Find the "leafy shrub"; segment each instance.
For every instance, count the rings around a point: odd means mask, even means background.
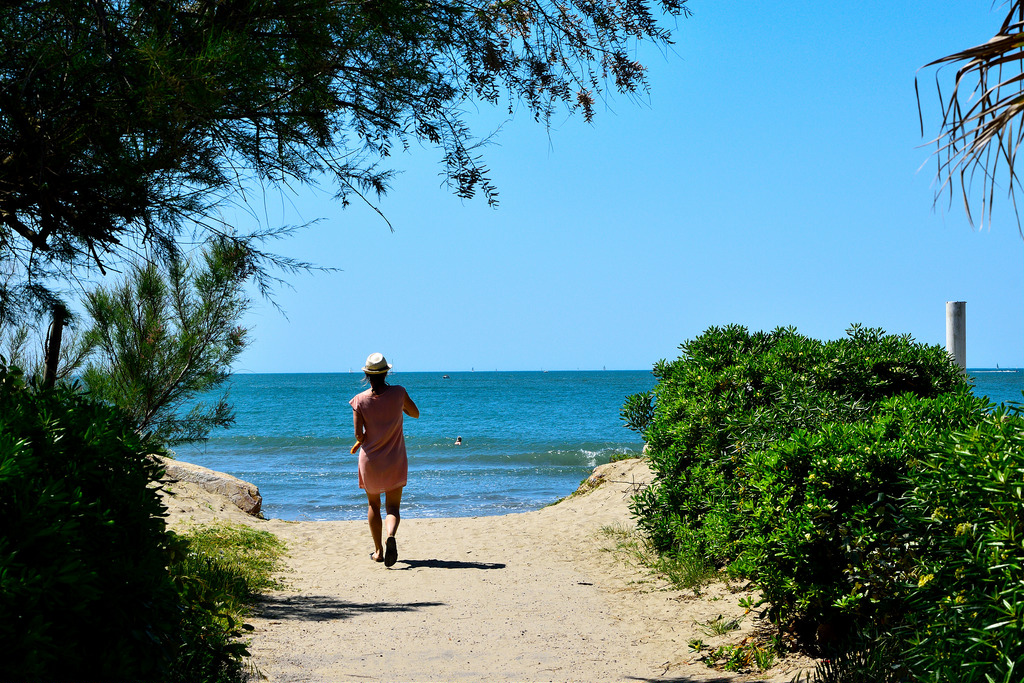
[[[0,679],[142,679],[154,677],[169,658],[167,635],[178,626],[178,599],[166,569],[168,538],[164,532],[163,507],[150,485],[158,469],[146,456],[155,450],[138,437],[117,410],[95,402],[68,388],[37,392],[28,390],[19,371],[0,365],[0,639],[6,653],[0,663]]]
[[[969,386],[941,348],[914,344],[911,339],[853,327],[847,339],[822,344],[785,330],[750,335],[742,328],[713,329],[684,346],[680,360],[655,366],[659,382],[652,395],[632,398],[622,416],[644,432],[657,482],[633,502],[641,524],[665,553],[696,552],[757,581],[776,621],[800,629],[830,653],[817,669],[817,681],[852,683],[859,681],[1016,681],[1024,658],[1024,419],[1016,409],[997,408],[969,393]],[[645,406],[651,406],[654,416],[645,423]]]
[[[1017,409],[999,408],[971,429],[945,435],[942,445],[912,473],[911,486],[903,502],[907,533],[913,540],[910,571],[899,575],[906,593],[904,620],[894,631],[912,679],[928,683],[955,680],[963,683],[1022,680],[1024,662],[1024,420]]]
[[[1024,522],[1021,515],[1024,484],[1024,420],[1016,409],[1000,408],[982,413],[971,427],[936,434],[928,450],[905,475],[905,494],[891,506],[891,516],[860,568],[876,584],[863,592],[884,618],[860,626],[843,645],[820,663],[813,678],[819,683],[916,682],[1010,683],[1019,680],[1024,659],[1024,617],[1020,606],[1024,596]],[[857,521],[866,526],[871,520],[867,514]]]
[[[750,334],[740,326],[713,328],[682,346],[683,355],[673,363],[658,363],[653,401],[640,395],[627,404],[622,417],[642,424],[644,402],[653,404],[653,418],[644,426],[656,482],[633,500],[639,523],[663,553],[702,556],[715,565],[757,581],[769,603],[772,617],[813,642],[816,636],[839,637],[869,621],[889,618],[898,601],[891,582],[892,549],[906,546],[892,512],[908,486],[903,476],[948,430],[965,428],[976,422],[989,404],[972,396],[969,385],[941,347],[916,344],[911,338],[853,326],[845,339],[822,343],[786,329]]]
[[[655,413],[653,392],[649,391],[627,396],[621,412],[621,416],[627,427],[639,433],[643,433],[649,423],[654,419]]]
[[[138,438],[129,420],[119,410],[92,400],[69,386],[38,392],[27,387],[19,370],[0,365],[0,638],[5,654],[0,660],[0,680],[83,680],[240,681],[246,646],[238,638],[244,631],[245,604],[255,592],[267,587],[281,546],[272,535],[251,530],[205,529],[180,538],[166,531],[163,506],[153,486],[159,467],[146,456],[160,451],[151,440]]]
[[[968,429],[978,421],[990,404],[969,394],[950,394],[927,400],[907,394],[882,401],[870,422],[826,423],[813,430],[800,430],[762,452],[751,454],[745,468],[750,477],[741,485],[741,501],[744,535],[737,544],[741,556],[733,565],[742,573],[756,579],[777,621],[800,615],[809,618],[812,626],[832,630],[831,636],[840,638],[849,627],[871,623],[884,627],[897,621],[903,609],[893,575],[909,562],[902,498],[914,484],[906,477],[930,458],[938,442],[953,430]]]
[[[802,336],[790,327],[752,334],[736,325],[711,329],[681,346],[682,354],[675,362],[658,362],[653,371],[659,382],[653,391],[653,417],[645,424],[643,405],[652,401],[642,396],[628,399],[622,415],[647,440],[655,483],[636,498],[632,508],[660,551],[683,549],[697,552],[722,567],[740,555],[736,544],[746,531],[744,519],[750,508],[741,501],[747,479],[756,475],[767,448],[800,430],[812,431],[824,424],[869,421],[883,399],[908,392],[929,398],[953,391],[965,393],[971,389],[942,347],[916,344],[909,336],[886,335],[883,331],[852,326],[844,339],[825,343]]]

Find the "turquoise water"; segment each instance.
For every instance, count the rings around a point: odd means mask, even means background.
[[[618,413],[626,396],[651,388],[655,381],[650,371],[601,371],[593,372],[488,372],[442,373],[393,373],[388,381],[405,386],[422,413],[420,419],[404,419],[410,466],[409,484],[403,494],[403,508],[409,516],[438,517],[493,515],[533,510],[571,493],[596,465],[607,462],[613,453],[639,454],[643,444],[639,436],[624,427]],[[347,400],[364,389],[362,373],[236,375],[231,382],[231,399],[238,417],[232,429],[216,431],[207,444],[177,448],[178,458],[233,475],[258,485],[263,498],[265,516],[291,520],[344,520],[365,518],[365,496],[357,485],[356,456],[348,454],[353,440],[352,412]],[[462,436],[464,445],[454,446],[455,437]]]
[[[595,466],[607,462],[612,453],[640,454],[641,438],[624,427],[618,415],[625,396],[652,388],[655,380],[649,371],[612,371],[604,372],[509,372],[443,373],[395,373],[390,381],[405,386],[421,410],[421,419],[404,421],[411,474],[403,498],[403,508],[408,516],[439,517],[494,515],[537,509],[572,492]],[[232,377],[231,396],[238,418],[232,429],[215,432],[208,444],[178,448],[177,455],[183,460],[228,473],[258,485],[263,496],[265,516],[290,520],[348,520],[365,518],[365,496],[357,487],[356,456],[349,454],[353,432],[349,398],[363,389],[361,372],[334,374],[251,374]],[[971,369],[976,392],[998,402],[1023,400],[1024,371]],[[463,446],[454,446],[455,437],[463,436]]]
[[[1018,369],[968,369],[968,375],[973,381],[975,394],[988,397],[993,403],[1014,403],[1019,404],[1023,402],[1022,393],[1024,389],[1024,370]]]

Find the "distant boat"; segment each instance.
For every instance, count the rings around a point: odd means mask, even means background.
[[[442,376],[442,379],[450,379],[450,376],[446,374]]]

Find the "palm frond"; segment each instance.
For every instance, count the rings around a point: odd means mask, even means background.
[[[923,68],[940,67],[949,64],[962,64],[956,73],[953,90],[945,97],[937,73],[936,84],[943,111],[940,135],[930,142],[936,145],[939,184],[935,199],[949,193],[950,203],[958,190],[969,220],[975,225],[975,215],[971,208],[981,201],[980,228],[992,220],[992,212],[1001,178],[1017,219],[1019,232],[1024,235],[1016,200],[1022,184],[1014,169],[1017,155],[1024,140],[1024,125],[1020,122],[1024,112],[1024,0],[1010,0],[1006,17],[997,35],[985,43],[932,61]]]

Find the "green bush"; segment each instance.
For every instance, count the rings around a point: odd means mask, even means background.
[[[622,411],[624,420],[642,433],[650,448],[650,460],[656,481],[633,501],[633,510],[659,550],[695,551],[721,567],[736,559],[741,551],[735,546],[745,533],[745,510],[740,497],[750,476],[757,476],[765,450],[800,430],[812,431],[827,423],[854,423],[870,420],[883,399],[909,392],[928,399],[949,392],[969,393],[970,387],[942,348],[917,344],[908,336],[896,336],[854,325],[844,339],[825,343],[799,335],[792,327],[751,334],[741,326],[713,328],[681,346],[682,354],[675,362],[660,361],[653,370],[658,382],[653,392],[653,418],[643,422],[645,396],[631,397]]]
[[[907,533],[915,545],[908,554],[913,566],[899,577],[906,592],[904,618],[894,633],[912,678],[923,683],[938,683],[944,681],[1010,683],[1024,678],[1024,467],[1024,420],[1018,411],[999,408],[971,429],[946,435],[940,447],[912,473],[911,486],[903,502]]]
[[[118,411],[88,399],[69,388],[30,392],[19,371],[0,366],[0,638],[6,654],[0,661],[0,679],[142,679],[154,677],[169,660],[167,635],[178,626],[178,598],[166,569],[168,538],[164,531],[163,507],[151,485],[158,468],[145,456],[154,450],[131,429]]]
[[[650,444],[655,483],[633,501],[641,525],[666,554],[696,553],[757,582],[777,623],[791,627],[830,653],[816,672],[819,681],[1011,682],[1021,680],[1024,650],[1024,419],[1016,409],[996,408],[976,396],[942,349],[854,326],[847,339],[822,344],[785,329],[751,335],[740,327],[714,328],[684,346],[680,360],[655,366],[659,382],[653,393],[629,398],[622,415]]]
[[[973,427],[939,432],[903,479],[905,494],[888,507],[890,518],[873,530],[869,526],[883,517],[854,511],[849,520],[868,530],[871,548],[860,564],[861,575],[850,574],[861,602],[870,602],[880,618],[863,623],[818,666],[813,679],[821,683],[946,683],[1011,683],[1020,680],[1024,651],[1024,528],[1022,492],[1024,488],[1024,420],[1018,411],[1002,407],[976,415]]]
[[[744,535],[737,544],[741,554],[733,566],[740,573],[755,578],[772,607],[773,617],[781,622],[800,615],[816,627],[823,625],[837,638],[851,628],[869,624],[887,626],[898,620],[903,610],[893,577],[909,562],[902,498],[914,484],[908,476],[930,458],[938,442],[955,430],[968,429],[979,420],[990,404],[969,394],[953,393],[927,400],[908,394],[882,401],[870,422],[828,423],[811,430],[800,430],[764,451],[751,454],[744,469],[750,476],[741,486],[741,513]]]
[[[656,481],[632,501],[640,525],[663,553],[704,557],[715,565],[759,582],[774,618],[812,639],[820,627],[840,633],[888,614],[896,598],[880,565],[893,542],[892,509],[908,486],[902,479],[917,458],[928,452],[940,434],[975,423],[988,404],[971,396],[969,385],[941,347],[916,344],[911,338],[853,326],[845,339],[822,343],[786,329],[751,334],[741,327],[713,328],[682,346],[683,354],[675,363],[658,363],[653,398],[639,395],[628,400],[622,414],[628,423],[642,427]],[[645,405],[653,406],[653,417],[644,425]]]
[[[248,529],[204,528],[180,537],[165,530],[164,509],[154,486],[159,467],[146,456],[159,451],[152,440],[139,438],[123,413],[65,386],[42,392],[27,387],[19,370],[0,365],[0,638],[5,654],[0,660],[0,680],[149,680],[214,683],[242,680],[242,658],[247,654],[242,620],[255,593],[268,587],[282,547],[273,535]]]

